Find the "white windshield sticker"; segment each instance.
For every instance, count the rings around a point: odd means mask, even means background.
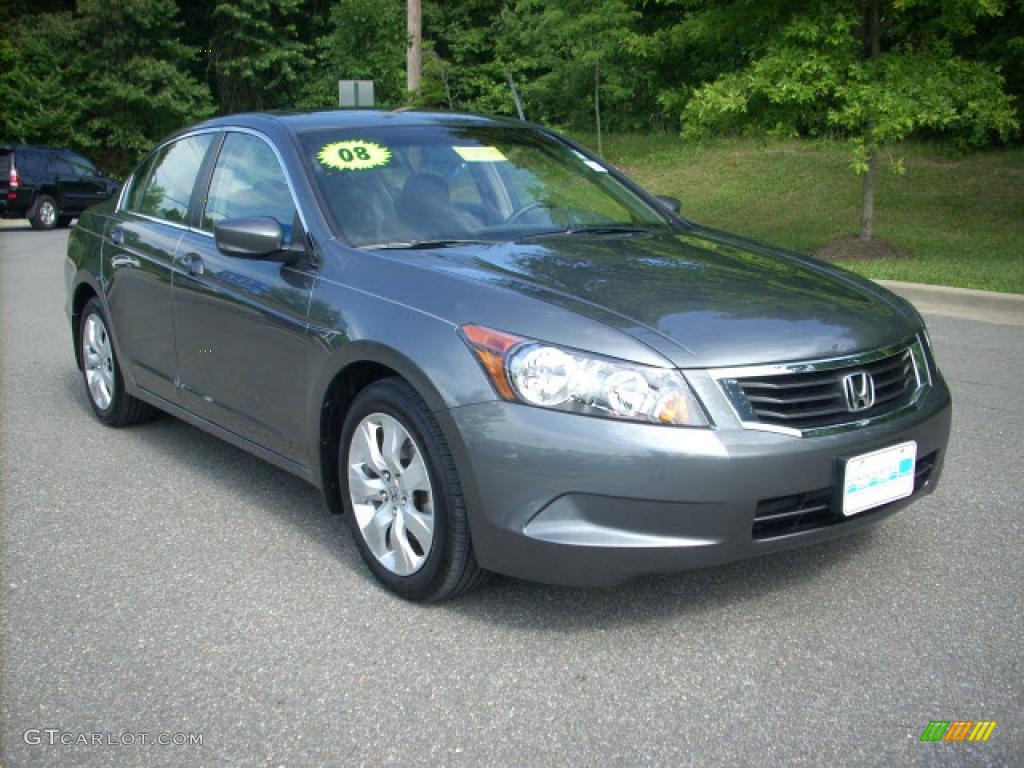
[[[497,147],[489,146],[453,146],[452,148],[465,162],[506,162],[507,158],[504,155]]]

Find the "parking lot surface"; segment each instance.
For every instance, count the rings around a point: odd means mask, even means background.
[[[816,547],[712,569],[654,578],[609,590],[555,588],[502,579],[456,602],[433,606],[408,605],[374,585],[341,519],[329,514],[313,487],[171,417],[118,432],[93,419],[75,363],[64,310],[63,264],[66,233],[7,229],[0,234],[0,510],[2,516],[3,766],[504,766],[1021,765],[1024,760],[1024,554],[1024,328],[929,315],[935,352],[954,392],[954,428],[943,481],[937,493],[866,532]],[[987,743],[922,743],[919,736],[931,720],[995,720],[998,724]],[[160,734],[201,734],[202,745],[152,744]],[[101,734],[103,743],[60,745],[81,735]]]

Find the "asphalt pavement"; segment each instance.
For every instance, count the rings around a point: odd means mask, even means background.
[[[954,430],[942,484],[935,494],[866,532],[795,552],[601,590],[557,588],[504,579],[455,602],[433,606],[410,605],[380,590],[369,576],[340,518],[329,515],[313,487],[171,417],[125,431],[104,428],[92,417],[76,367],[63,306],[64,233],[5,229],[0,234],[0,509],[2,522],[3,766],[629,766],[1024,765],[1024,576],[1022,496],[1024,465],[1024,327],[928,315],[935,351],[955,394]],[[918,738],[931,720],[996,720],[987,743],[921,743]],[[201,736],[202,745],[154,744],[162,733],[169,740]]]

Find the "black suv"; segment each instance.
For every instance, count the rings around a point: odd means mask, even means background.
[[[105,176],[91,161],[69,150],[40,146],[0,144],[0,218],[28,218],[34,229],[52,229],[57,226],[66,226],[87,207],[104,201],[118,190],[118,182]]]

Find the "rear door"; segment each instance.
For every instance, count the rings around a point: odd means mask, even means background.
[[[280,222],[287,239],[301,237],[301,227],[287,177],[268,140],[245,132],[227,132],[213,171],[209,189],[196,212],[200,230],[186,233],[179,244],[174,287],[174,316],[176,347],[182,402],[189,410],[284,457],[305,465],[309,342],[306,336],[306,319],[314,275],[313,267],[305,262],[241,258],[220,253],[212,235],[217,220],[267,215]]]
[[[172,300],[172,272],[174,256],[179,242],[188,230],[187,220],[190,204],[202,164],[216,134],[202,133],[176,140],[161,148],[138,169],[120,207],[106,228],[103,252],[103,278],[106,284],[107,301],[122,367],[140,387],[176,403],[176,362],[173,335]]]

